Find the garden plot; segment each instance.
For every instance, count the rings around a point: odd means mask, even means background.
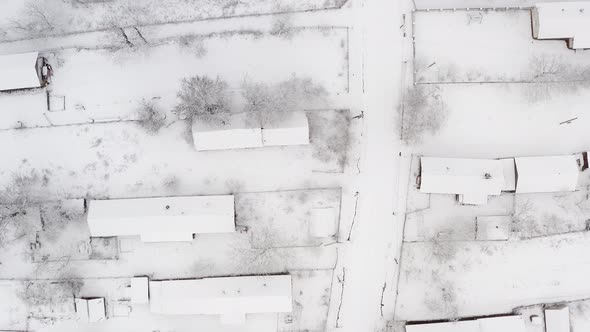
[[[532,34],[530,10],[504,10],[500,11],[490,10],[462,10],[460,11],[435,11],[415,13],[415,60],[416,82],[421,83],[450,82],[495,82],[540,81],[544,82],[580,80],[590,78],[590,53],[585,51],[576,52],[567,48],[565,41],[533,40]]]
[[[408,189],[406,217],[404,232],[404,242],[425,241],[462,241],[475,240],[477,232],[476,221],[477,217],[486,216],[513,216],[514,194],[506,194],[490,197],[487,204],[481,205],[461,205],[457,200],[455,195],[429,194],[421,193],[412,180]],[[419,174],[419,156],[414,156],[411,169],[412,179],[416,179]]]
[[[540,303],[582,299],[590,297],[590,287],[586,281],[586,277],[590,271],[590,261],[584,253],[590,249],[590,233],[571,233],[571,234],[520,241],[421,243],[405,243],[403,251],[396,320],[432,320],[510,312],[515,307]]]
[[[295,271],[291,273],[293,288],[293,312],[289,314],[279,314],[277,331],[282,332],[298,331],[321,332],[326,330],[330,298],[332,290],[332,280],[333,270],[315,270],[311,271]]]
[[[160,46],[145,47],[135,52],[127,50],[64,50],[47,57],[54,65],[54,75],[50,94],[65,99],[65,110],[46,113],[52,124],[82,123],[97,121],[110,121],[124,119],[136,119],[137,108],[142,100],[156,100],[162,109],[171,110],[176,102],[176,96],[182,78],[198,75],[217,76],[228,82],[233,89],[238,89],[245,78],[269,84],[281,82],[295,74],[300,77],[308,77],[335,95],[348,89],[347,34],[345,29],[300,29],[289,39],[262,33],[233,33],[205,36],[199,39],[200,51],[174,41],[165,42]],[[239,112],[241,105],[234,105]]]
[[[91,240],[86,220],[86,216],[82,200],[72,200],[46,204],[41,205],[41,222],[40,229],[37,233],[36,244],[33,251],[33,261],[37,262],[58,261],[65,259],[70,260],[105,259],[117,259],[118,252],[117,241],[113,238],[92,238]]]
[[[329,208],[335,212],[334,219],[320,220],[333,225],[327,228],[333,228],[337,235],[341,197],[341,189],[314,190],[259,193],[236,194],[236,227],[247,229],[251,236],[251,244],[253,248],[260,248],[318,246],[325,242],[335,242],[334,238],[322,238],[316,237],[310,232],[313,225],[309,224],[315,209]]]
[[[49,35],[48,30],[55,35],[109,28],[156,24],[192,20],[204,20],[208,19],[289,12],[321,10],[341,7],[347,1],[343,0],[273,0],[255,1],[251,0],[235,2],[231,1],[212,1],[168,0],[163,1],[153,0],[132,1],[122,0],[100,1],[56,2],[49,0],[42,0],[31,2],[16,0],[5,0],[0,5],[0,28],[1,32],[0,39],[9,39]]]
[[[435,136],[425,137],[423,145],[417,148],[417,152],[429,156],[475,158],[495,158],[515,156],[558,155],[587,151],[590,146],[590,138],[586,134],[590,121],[590,116],[585,108],[590,102],[590,89],[562,84],[499,84],[469,85],[457,84],[438,86],[448,115],[439,132]],[[571,123],[560,123],[574,118]]]

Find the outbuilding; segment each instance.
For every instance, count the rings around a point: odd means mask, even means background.
[[[79,321],[88,322],[98,322],[106,319],[106,309],[105,302],[104,298],[91,298],[87,299],[79,298],[75,298],[75,304],[76,316]]]
[[[234,195],[219,195],[217,196],[189,196],[123,199],[100,200],[90,201],[88,209],[88,223],[91,237],[135,236],[139,235],[144,242],[192,241],[193,234],[206,233],[229,233],[235,231]]]
[[[290,275],[275,275],[271,276],[256,276],[226,277],[184,280],[150,281],[149,285],[150,291],[150,307],[152,313],[168,315],[219,315],[223,323],[234,325],[245,323],[246,314],[265,313],[287,313],[292,311],[292,281]]]
[[[590,2],[584,1],[573,1],[569,2],[548,2],[538,3],[533,7],[531,15],[532,17],[533,37],[536,39],[561,39],[566,40],[569,48],[576,49],[581,49],[590,48]]]
[[[252,148],[262,147],[262,131],[259,125],[254,121],[250,117],[248,113],[232,114],[225,123],[217,123],[213,124],[200,121],[195,121],[192,128],[193,139],[196,150],[201,151]]]
[[[0,55],[0,91],[4,91],[35,88],[42,87],[44,83],[41,76],[44,64],[44,59],[39,57],[38,51],[26,53],[5,55]]]
[[[545,316],[546,332],[570,332],[570,318],[569,307],[565,305],[565,306],[556,307],[556,308],[545,309]]]
[[[302,111],[298,112],[275,112],[263,126],[262,130],[263,146],[277,146],[300,145],[305,145],[309,144],[309,128],[308,119],[306,113]]]
[[[500,195],[502,190],[505,186],[504,171],[504,166],[501,160],[479,159],[443,158],[431,157],[421,157],[420,172],[420,192],[424,193],[445,194],[453,194],[458,195],[458,200],[463,204],[470,204],[477,205],[487,203],[488,196],[495,195]]]
[[[577,184],[579,173],[579,168],[575,155],[565,155],[561,156],[523,157],[515,157],[516,173],[516,193],[529,193],[558,192],[575,191]]]

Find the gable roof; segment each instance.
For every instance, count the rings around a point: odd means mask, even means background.
[[[590,3],[586,1],[578,1],[576,2],[553,2],[537,3],[533,10],[533,33],[536,39],[570,39],[570,47],[575,48],[590,48]]]
[[[91,236],[95,237],[116,236],[129,236],[140,235],[143,241],[148,242],[191,241],[194,233],[223,233],[235,231],[234,212],[234,195],[219,195],[217,196],[189,196],[100,200],[94,200],[89,202],[88,214],[87,218]]]
[[[41,87],[41,82],[36,69],[36,65],[38,57],[38,52],[27,53],[4,55],[0,55],[0,91]]]
[[[503,161],[497,160],[425,157],[421,157],[421,169],[420,192],[424,193],[453,194],[461,195],[460,200],[467,204],[484,204],[489,195],[499,195],[505,186]]]
[[[562,192],[563,191],[575,191],[576,189],[579,172],[578,164],[574,155],[565,155],[563,156],[523,157],[519,157],[515,158],[517,176],[516,193]]]
[[[232,317],[238,317],[237,321],[241,321],[245,314],[254,313],[267,313],[292,312],[292,283],[290,275],[277,275],[273,276],[256,276],[226,277],[183,280],[149,281],[150,295],[150,309],[154,313],[173,315],[221,315],[225,321],[236,322]]]

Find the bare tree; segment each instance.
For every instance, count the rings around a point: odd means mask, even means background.
[[[138,121],[139,125],[149,133],[154,134],[158,133],[162,127],[166,124],[166,117],[165,113],[158,108],[155,104],[153,100],[142,100],[138,109],[137,108]]]
[[[270,33],[272,35],[283,38],[290,39],[293,37],[295,30],[294,31],[293,19],[291,14],[285,14],[281,15],[274,15],[272,23]]]
[[[421,142],[425,133],[434,134],[438,132],[446,120],[448,111],[442,99],[439,89],[431,86],[418,85],[413,87],[406,92],[400,109],[402,138],[406,143],[413,144]]]
[[[213,79],[206,76],[196,76],[188,78],[184,78],[181,83],[181,88],[177,95],[179,102],[175,107],[174,112],[180,119],[187,120],[191,122],[196,119],[208,123],[223,122],[227,121],[229,114],[229,106],[230,102],[228,92],[228,87],[227,83],[219,78]]]
[[[61,32],[65,23],[63,11],[63,4],[61,1],[49,0],[27,0],[18,16],[10,20],[12,28],[22,35],[29,37],[45,36]]]
[[[294,75],[287,80],[272,85],[244,80],[242,84],[242,95],[246,101],[245,111],[253,114],[262,125],[273,118],[280,116],[281,112],[303,111],[307,108],[314,107],[325,104],[327,97],[327,92],[324,87],[316,83],[310,77],[298,77]]]

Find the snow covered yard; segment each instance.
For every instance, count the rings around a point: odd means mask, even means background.
[[[533,6],[537,3],[544,2],[563,2],[569,0],[416,0],[415,3],[417,9],[443,9],[466,8],[495,8],[502,9],[508,7],[516,8],[529,7]]]
[[[463,10],[455,11],[415,11],[415,67],[416,83],[459,82],[558,82],[588,79],[590,75],[590,52],[586,50],[574,51],[567,48],[565,41],[553,40],[534,40],[532,34],[530,10]]]
[[[143,46],[138,50],[123,49],[115,50],[98,49],[93,50],[77,49],[68,49],[45,54],[54,68],[54,77],[48,90],[54,104],[61,102],[65,106],[63,110],[47,111],[47,97],[37,98],[37,94],[0,96],[0,103],[8,108],[0,117],[0,129],[87,123],[98,121],[137,120],[137,111],[143,100],[155,100],[163,110],[170,111],[176,104],[176,94],[183,78],[199,75],[218,77],[228,82],[234,95],[234,112],[240,112],[243,104],[240,94],[241,83],[245,80],[271,84],[287,80],[293,75],[310,78],[334,96],[348,92],[348,34],[345,28],[307,28],[295,30],[288,38],[261,32],[234,32],[204,36],[192,35],[187,40],[179,39],[161,41],[152,46]],[[234,52],[228,53],[230,47]]]
[[[415,153],[431,156],[479,158],[497,158],[514,156],[559,155],[586,151],[590,145],[590,138],[585,134],[590,120],[585,107],[590,101],[587,87],[573,83],[541,83],[537,84],[450,84],[437,86],[448,115],[444,121],[440,130],[435,136],[430,135],[424,138],[423,144],[415,147]],[[575,118],[571,123],[560,123]]]
[[[259,15],[276,13],[309,11],[340,8],[347,1],[343,0],[286,0],[213,1],[167,0],[163,1],[153,0],[130,1],[126,0],[110,0],[104,1],[88,0],[65,2],[50,0],[31,1],[13,0],[5,0],[0,5],[0,39],[9,40],[20,38],[77,33],[81,32],[120,27],[157,24],[194,20],[207,20],[240,16]]]
[[[520,241],[471,242],[419,243],[406,243],[403,248],[402,267],[399,288],[400,292],[396,320],[430,320],[511,312],[515,307],[546,302],[555,302],[588,298],[590,294],[590,288],[585,280],[590,268],[590,263],[584,254],[590,245],[590,233],[574,233],[570,234]]]

